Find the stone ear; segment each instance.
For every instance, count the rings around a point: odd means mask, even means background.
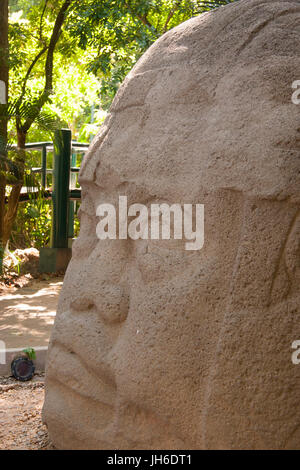
[[[300,286],[300,211],[297,210],[289,225],[287,235],[281,246],[281,254],[278,261],[276,270],[274,274],[273,282],[270,299],[270,303],[274,303],[279,302],[289,295],[299,292]]]
[[[291,225],[290,230],[285,249],[285,260],[287,271],[291,285],[291,289],[300,290],[300,209],[296,215]]]
[[[259,308],[280,302],[289,294],[291,287],[291,277],[294,269],[296,248],[299,237],[299,231],[300,215],[297,219],[298,208],[283,201],[253,198],[246,197],[244,203],[243,226],[241,230],[239,245],[236,257],[235,268],[232,281],[231,298],[231,307],[235,310],[240,308],[253,307]]]

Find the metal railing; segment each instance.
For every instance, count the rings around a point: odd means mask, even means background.
[[[32,173],[41,173],[41,185],[43,189],[47,190],[47,174],[52,173],[54,169],[47,168],[47,155],[48,151],[53,151],[54,147],[53,142],[38,142],[34,143],[29,143],[25,144],[25,150],[41,150],[41,167],[35,167],[31,168]],[[71,146],[72,164],[70,168],[71,173],[75,173],[79,172],[79,167],[74,166],[74,151],[79,151],[81,152],[87,150],[89,143],[83,143],[72,141]]]
[[[27,143],[24,149],[41,151],[41,166],[31,168],[32,173],[41,174],[41,187],[43,191],[42,197],[46,199],[52,198],[52,215],[51,248],[67,248],[69,239],[74,237],[74,227],[75,201],[81,200],[81,189],[76,186],[77,182],[77,178],[72,178],[78,173],[80,169],[77,165],[77,157],[78,153],[83,153],[88,148],[89,144],[72,141],[72,134],[69,128],[55,131],[53,142],[45,142]],[[20,196],[20,202],[24,202],[32,197],[37,197],[31,188],[30,193],[26,189]],[[49,151],[53,152],[53,168],[47,168],[47,156]],[[52,187],[47,187],[47,174],[52,174]]]

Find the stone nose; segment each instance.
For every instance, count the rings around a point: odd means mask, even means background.
[[[82,311],[91,310],[94,306],[94,304],[90,297],[83,296],[77,297],[75,294],[75,297],[70,303],[71,308],[76,311]]]
[[[78,292],[71,301],[70,304],[71,309],[76,312],[87,312],[93,310],[97,312],[106,323],[119,323],[124,321],[127,317],[129,306],[129,296],[124,287],[117,285],[105,283],[100,283],[96,290],[95,287],[88,292],[83,293]]]

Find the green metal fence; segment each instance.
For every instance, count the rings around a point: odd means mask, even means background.
[[[84,154],[90,144],[72,141],[72,135],[69,129],[55,131],[54,142],[45,142],[27,143],[25,147],[28,150],[41,151],[41,166],[32,168],[30,172],[41,175],[41,187],[43,191],[43,197],[48,198],[52,198],[53,207],[52,214],[51,248],[67,248],[69,244],[69,239],[74,237],[74,223],[75,207],[76,201],[81,200],[81,189],[76,187],[77,183],[77,175],[80,169],[77,165],[77,158],[78,154]],[[53,151],[53,168],[48,168],[48,153]],[[25,189],[20,199],[21,202],[29,199],[29,194],[27,194]],[[52,183],[51,187],[47,183],[47,175],[52,174]]]

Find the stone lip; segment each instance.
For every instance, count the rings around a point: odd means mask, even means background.
[[[11,363],[13,359],[25,349],[25,345],[24,348],[9,348],[5,350],[6,354],[6,364],[0,364],[0,376],[11,375]],[[41,346],[39,347],[35,347],[34,349],[36,353],[36,359],[32,362],[34,363],[36,372],[45,372],[45,365],[48,348],[48,346]],[[0,350],[0,354],[4,351]]]

